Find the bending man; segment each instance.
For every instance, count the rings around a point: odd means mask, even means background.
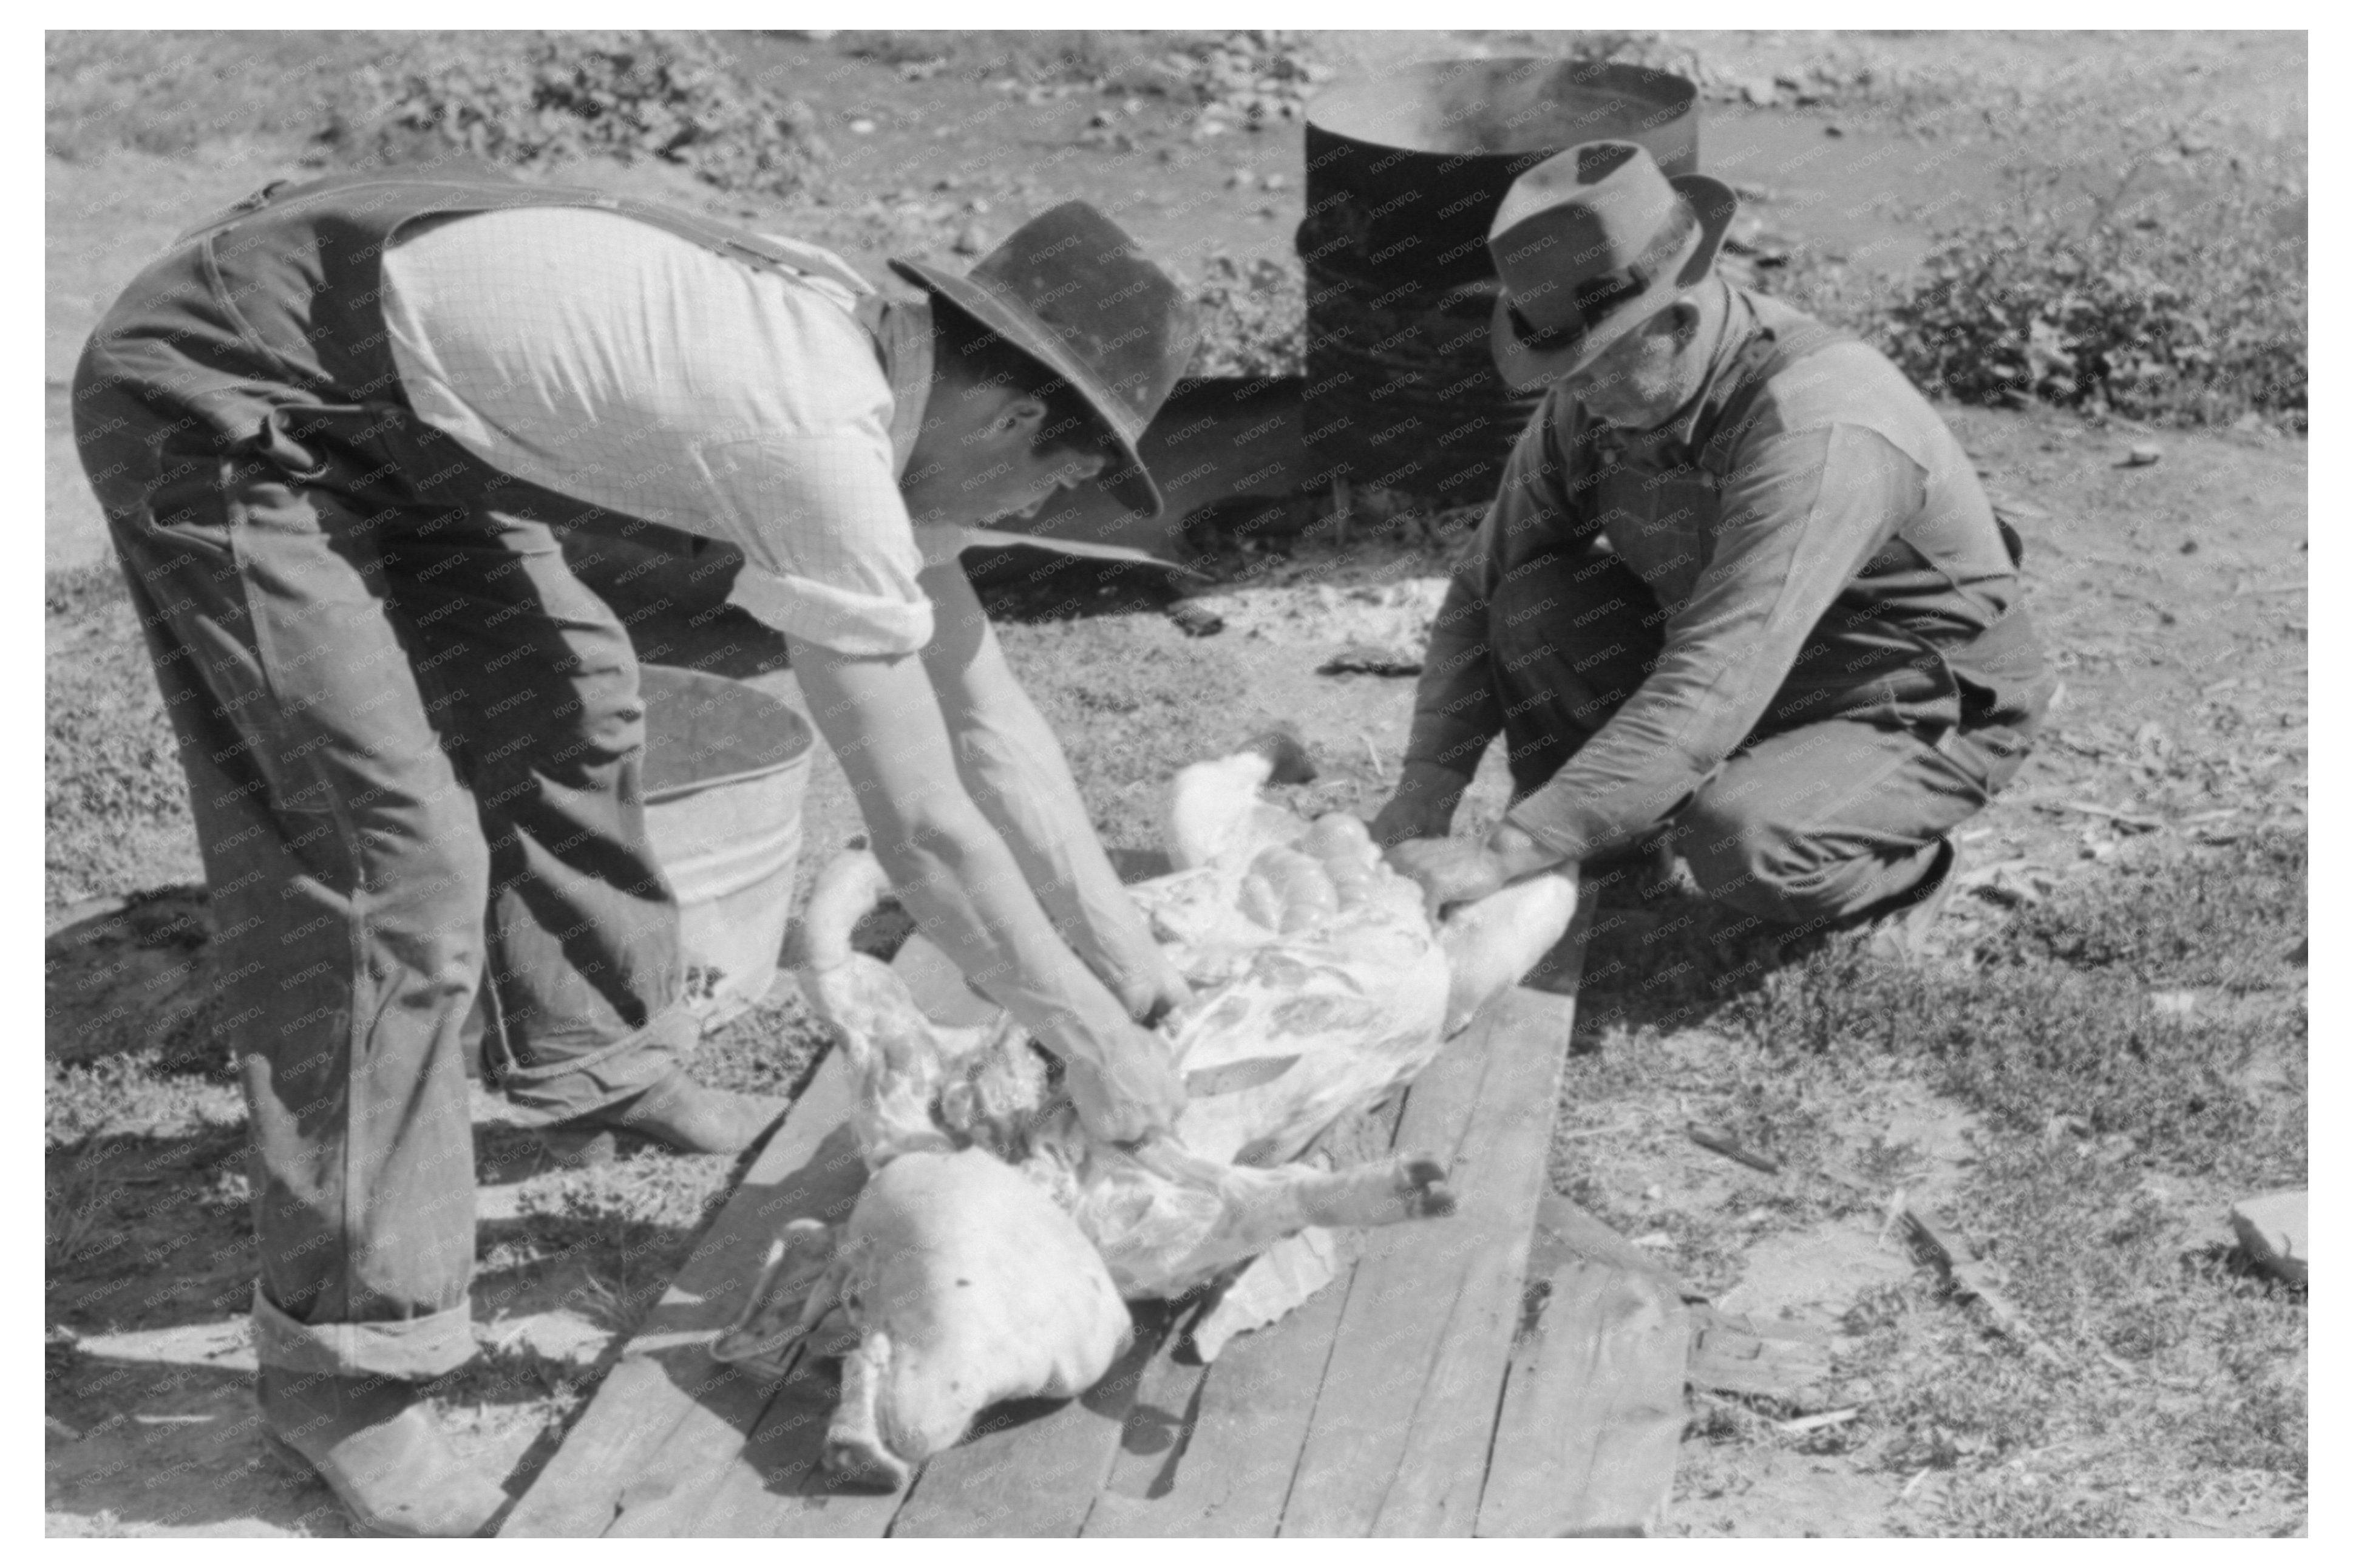
[[[1159,508],[1135,442],[1187,357],[1191,323],[1173,285],[1101,214],[1074,202],[1037,217],[963,278],[899,263],[928,302],[893,306],[829,253],[594,192],[414,170],[268,189],[193,230],[138,278],[98,327],[76,376],[77,429],[179,737],[211,891],[251,1131],[261,1272],[253,1310],[264,1426],[327,1479],[364,1527],[402,1534],[470,1534],[504,1501],[499,1486],[456,1461],[415,1390],[472,1355],[473,1158],[459,1032],[484,973],[493,1005],[485,1076],[543,1114],[562,1150],[623,1129],[683,1151],[740,1150],[775,1119],[775,1104],[699,1088],[677,1066],[698,1029],[682,999],[677,910],[643,831],[638,667],[624,626],[565,566],[556,530],[638,518],[721,542],[740,564],[730,600],[783,634],[814,718],[854,784],[878,852],[921,926],[1066,1062],[1074,1100],[1098,1134],[1133,1139],[1168,1123],[1184,1091],[1145,1019],[1185,996],[1097,843],[1057,742],[1016,684],[956,561],[963,524],[1035,509],[1058,488],[1099,479],[1140,510]]]

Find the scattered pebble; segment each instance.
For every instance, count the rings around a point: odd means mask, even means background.
[[[2153,465],[2158,462],[2163,455],[2159,447],[2150,443],[2136,443],[2127,449],[2126,467],[2137,467]]]
[[[982,254],[989,247],[987,232],[978,224],[969,224],[961,228],[954,242],[954,249],[959,254],[972,256]]]
[[[1271,173],[1262,176],[1260,181],[1261,186],[1267,191],[1278,191],[1287,188],[1289,182],[1286,176],[1280,173]]]
[[[1171,622],[1188,637],[1199,637],[1215,635],[1224,629],[1225,622],[1222,617],[1192,600],[1180,599],[1169,604],[1166,612]]]
[[[865,135],[873,133],[877,128],[876,121],[862,117],[849,121],[848,128],[852,134]]]

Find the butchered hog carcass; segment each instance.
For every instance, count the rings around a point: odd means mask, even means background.
[[[1565,932],[1577,899],[1574,868],[1529,879],[1432,921],[1419,886],[1385,865],[1362,821],[1339,812],[1312,821],[1264,799],[1263,785],[1314,776],[1295,737],[1278,732],[1231,756],[1184,769],[1173,783],[1165,834],[1172,871],[1130,888],[1196,999],[1159,1025],[1192,1096],[1169,1133],[1132,1146],[1092,1140],[1024,1028],[971,991],[964,1022],[942,1021],[920,1006],[901,971],[953,968],[918,935],[897,970],[850,948],[850,928],[889,891],[881,866],[865,851],[845,852],[822,871],[803,920],[802,988],[843,1047],[856,1080],[851,1128],[871,1177],[839,1235],[805,1220],[780,1236],[740,1318],[712,1347],[720,1360],[768,1363],[813,1332],[815,1350],[844,1355],[841,1391],[824,1459],[835,1476],[898,1485],[922,1459],[957,1440],[981,1408],[1008,1398],[1081,1393],[1103,1374],[1128,1342],[1124,1300],[1181,1297],[1307,1228],[1373,1226],[1451,1213],[1442,1164],[1418,1153],[1335,1171],[1301,1160],[1321,1132],[1411,1079],[1486,1001],[1515,984]]]

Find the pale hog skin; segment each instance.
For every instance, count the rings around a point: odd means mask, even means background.
[[[767,1360],[844,1310],[849,1338],[812,1347],[843,1356],[841,1394],[826,1451],[836,1476],[897,1486],[922,1459],[957,1440],[981,1408],[1004,1398],[1078,1394],[1102,1376],[1126,1343],[1125,1300],[1181,1296],[1309,1226],[1371,1226],[1451,1213],[1440,1163],[1409,1153],[1338,1172],[1294,1162],[1329,1125],[1411,1079],[1485,1002],[1513,985],[1566,931],[1578,896],[1574,868],[1534,878],[1432,923],[1417,886],[1385,865],[1361,820],[1337,813],[1312,823],[1261,798],[1266,783],[1313,776],[1294,737],[1279,735],[1177,774],[1166,822],[1173,872],[1129,889],[1197,998],[1160,1027],[1189,1082],[1208,1070],[1287,1061],[1269,1079],[1222,1093],[1198,1089],[1172,1134],[1133,1146],[1095,1142],[1048,1079],[1043,1059],[1008,1016],[950,1026],[927,1017],[898,971],[849,948],[850,929],[889,889],[878,862],[861,850],[839,856],[822,871],[804,918],[803,994],[840,1040],[857,1079],[851,1125],[872,1177],[838,1239],[808,1220],[786,1227],[740,1320],[712,1348],[720,1360]]]
[[[875,1173],[852,1216],[837,1260],[840,1305],[863,1332],[843,1363],[841,1396],[827,1439],[826,1468],[841,1479],[902,1484],[910,1466],[958,1441],[980,1410],[1008,1398],[1075,1396],[1101,1379],[1130,1342],[1132,1321],[1096,1251],[1072,1222],[1040,1189],[993,1155],[975,1147],[952,1154],[920,1152],[899,1156]]]

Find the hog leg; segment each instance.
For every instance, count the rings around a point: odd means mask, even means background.
[[[776,1242],[742,1311],[711,1345],[710,1354],[723,1363],[747,1363],[780,1373],[783,1357],[818,1324],[838,1300],[842,1272],[830,1229],[819,1221],[801,1218],[786,1226]]]
[[[828,1475],[847,1485],[894,1490],[905,1485],[912,1471],[885,1443],[881,1432],[880,1402],[892,1349],[888,1336],[879,1331],[868,1333],[842,1360],[839,1397],[824,1447],[823,1463]]]
[[[1449,1038],[1466,1026],[1482,1007],[1519,983],[1566,933],[1578,904],[1577,868],[1567,865],[1528,879],[1454,910],[1440,924],[1438,937],[1451,966],[1444,1033]]]
[[[1297,1165],[1283,1168],[1284,1173],[1294,1172],[1293,1198],[1309,1224],[1324,1226],[1361,1226],[1389,1224],[1414,1218],[1443,1217],[1454,1212],[1454,1199],[1445,1184],[1445,1168],[1436,1161],[1420,1155],[1402,1155],[1389,1161],[1376,1162],[1332,1173]]]
[[[1453,1211],[1453,1198],[1445,1187],[1443,1166],[1426,1157],[1407,1155],[1333,1173],[1297,1163],[1264,1169],[1208,1162],[1163,1139],[1149,1142],[1130,1154],[1134,1174],[1147,1190],[1155,1184],[1168,1190],[1172,1215],[1188,1206],[1184,1194],[1207,1193],[1216,1200],[1215,1218],[1177,1260],[1154,1259],[1149,1266],[1153,1279],[1182,1284],[1255,1256],[1281,1239],[1314,1226],[1363,1226],[1446,1215]],[[1115,1271],[1137,1282],[1145,1260],[1120,1258],[1117,1238],[1098,1238]]]

